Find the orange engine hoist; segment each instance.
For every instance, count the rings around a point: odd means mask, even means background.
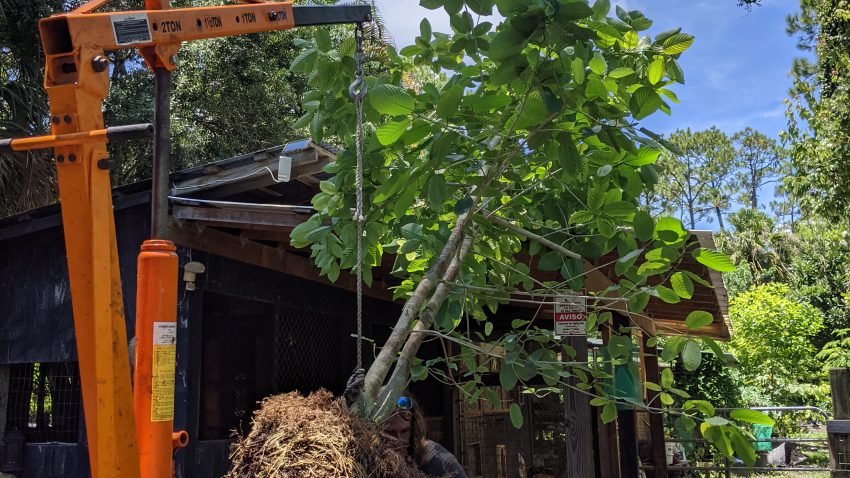
[[[167,211],[169,136],[170,72],[176,68],[175,57],[183,41],[330,24],[362,24],[371,20],[370,5],[292,5],[291,1],[275,2],[247,1],[234,5],[171,9],[168,0],[146,0],[144,11],[96,12],[109,0],[94,0],[72,11],[40,20],[39,28],[46,61],[44,82],[50,105],[51,135],[0,141],[0,152],[50,148],[54,150],[68,263],[90,464],[93,478],[171,478],[173,450],[189,442],[186,433],[173,430],[178,259],[173,244],[162,238]],[[106,142],[154,134],[154,185],[152,191],[152,239],[143,243],[138,260],[135,366],[131,383]],[[137,47],[149,68],[155,72],[157,91],[154,126],[147,124],[105,128],[102,111],[109,84],[109,61],[104,52]]]

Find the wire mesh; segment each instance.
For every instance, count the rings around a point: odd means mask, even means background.
[[[81,393],[78,364],[69,362],[57,362],[53,363],[42,362],[9,365],[10,377],[6,427],[7,431],[20,431],[28,442],[55,442],[76,443],[79,437],[81,413]]]
[[[341,356],[344,345],[341,339],[340,326],[347,319],[307,309],[280,304],[276,326],[275,363],[275,387],[279,392],[297,390],[305,394],[323,387],[337,393],[341,393],[340,387],[344,384],[345,377],[352,372],[353,368],[343,370]]]

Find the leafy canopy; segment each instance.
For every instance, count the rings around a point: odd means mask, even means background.
[[[456,356],[413,361],[409,371],[413,379],[449,372],[468,400],[489,399],[498,407],[499,397],[482,384],[482,376],[496,366],[503,390],[521,387],[530,393],[561,393],[564,380],[575,377],[579,388],[598,395],[591,403],[601,407],[603,420],[613,420],[616,402],[627,399],[606,394],[606,372],[570,364],[576,353],[553,336],[548,320],[525,317],[496,323],[492,316],[512,293],[559,293],[584,287],[586,263],[614,250],[619,254],[614,283],[606,290],[591,293],[624,298],[631,312],[641,317],[651,296],[673,304],[690,298],[699,276],[674,270],[682,254],[692,254],[696,260],[719,271],[734,268],[727,256],[693,246],[680,220],[668,217],[654,218],[638,207],[638,198],[658,183],[656,162],[663,149],[676,147],[638,123],[658,111],[668,112],[676,97],[668,87],[685,79],[677,59],[695,39],[675,28],[653,37],[641,34],[653,24],[642,13],[616,8],[616,17],[608,17],[610,2],[600,0],[592,5],[577,0],[422,0],[424,7],[444,10],[450,17],[451,33],[435,32],[425,19],[414,44],[397,51],[389,47],[384,73],[366,78],[370,93],[364,103],[365,248],[364,279],[371,284],[371,269],[392,253],[397,297],[413,301],[434,287],[430,273],[443,270],[448,256],[460,259],[460,272],[445,284],[449,289],[431,321],[432,304],[414,312],[426,329],[459,344]],[[353,43],[345,40],[335,49],[318,33],[293,62],[292,69],[309,77],[304,113],[295,126],[308,128],[314,140],[338,141],[344,149],[326,171],[331,174],[312,201],[316,214],[292,232],[292,245],[309,248],[319,270],[333,282],[343,270],[356,267],[356,228],[351,211],[355,204],[354,106],[346,91],[354,75]],[[713,408],[687,402],[688,416],[706,418],[704,434],[731,456],[733,449],[746,457],[747,442],[730,421],[714,416]],[[616,330],[607,347],[612,366],[626,363],[631,355],[629,331]],[[666,360],[682,355],[690,369],[699,365],[699,342],[678,336]],[[590,297],[589,333],[612,325],[606,302]],[[661,384],[646,384],[666,397],[676,393],[671,379]],[[461,231],[470,250],[452,249],[454,232]],[[479,18],[497,11],[506,18],[496,26]],[[688,326],[704,327],[706,317],[696,314]],[[527,382],[538,375],[546,385],[529,388]],[[381,356],[367,374],[367,396],[371,376]],[[550,272],[548,280],[530,271]],[[397,368],[409,359],[402,353]]]

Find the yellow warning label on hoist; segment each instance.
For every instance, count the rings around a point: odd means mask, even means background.
[[[176,355],[176,322],[155,322],[153,333],[151,390],[151,421],[156,422],[173,420],[174,412],[174,398]]]

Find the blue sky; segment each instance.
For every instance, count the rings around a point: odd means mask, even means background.
[[[612,0],[628,10],[639,10],[655,22],[649,33],[653,35],[670,28],[681,27],[696,38],[692,47],[682,55],[681,62],[687,83],[673,87],[681,101],[668,116],[660,112],[645,120],[643,125],[654,131],[666,134],[678,129],[703,130],[715,125],[730,135],[748,126],[776,138],[785,127],[785,103],[792,82],[788,75],[793,58],[802,54],[796,49],[795,40],[785,34],[785,17],[799,10],[799,0],[763,0],[761,5],[748,10],[737,5],[737,0]],[[419,23],[423,17],[428,17],[435,31],[449,32],[448,18],[442,10],[431,11],[420,7],[417,0],[376,0],[397,47],[402,47],[412,43],[419,31]],[[773,197],[772,191],[764,190],[761,195],[765,205]],[[706,228],[716,228],[716,224],[700,224]]]
[[[731,134],[749,125],[775,138],[785,125],[783,101],[791,84],[788,74],[793,57],[799,56],[794,40],[785,34],[785,16],[798,10],[799,0],[764,0],[762,6],[749,10],[738,6],[736,0],[616,0],[612,2],[630,10],[640,10],[655,22],[649,33],[654,34],[678,26],[696,37],[695,43],[681,58],[687,84],[674,87],[682,103],[674,106],[672,116],[660,114],[646,120],[646,126],[663,134],[679,128],[705,129],[714,125]],[[423,17],[428,17],[435,31],[450,32],[447,16],[442,10],[431,11],[420,7],[417,0],[377,0],[378,5],[397,46],[402,47],[412,43],[419,31],[419,23]]]

